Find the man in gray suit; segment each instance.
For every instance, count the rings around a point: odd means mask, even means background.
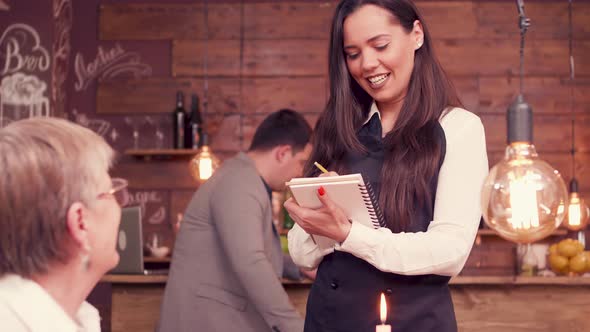
[[[291,110],[282,110],[271,114],[257,128],[250,149],[224,162],[211,178],[197,190],[187,208],[176,239],[169,277],[163,299],[159,328],[159,332],[186,332],[190,331],[215,332],[262,332],[266,331],[303,332],[303,320],[291,303],[279,280],[283,267],[282,253],[277,247],[272,221],[271,190],[285,190],[285,182],[300,175],[311,150],[309,143],[311,128],[301,115]]]

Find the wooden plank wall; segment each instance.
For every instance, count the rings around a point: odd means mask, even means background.
[[[208,107],[205,116],[207,129],[212,136],[212,148],[224,158],[247,148],[257,124],[270,112],[286,106],[301,111],[311,123],[315,122],[327,99],[327,44],[330,20],[336,3],[330,1],[278,2],[244,1],[210,1],[207,21],[203,4],[151,3],[105,4],[100,6],[98,33],[101,40],[116,41],[123,44],[127,41],[168,41],[171,54],[170,75],[138,80],[103,81],[98,85],[96,110],[98,114],[121,117],[131,114],[170,114],[177,89],[203,97],[205,81],[208,85]],[[526,12],[533,22],[527,36],[525,55],[525,96],[535,112],[534,125],[535,144],[542,157],[562,172],[565,180],[569,182],[573,166],[570,155],[572,113],[569,106],[570,87],[575,95],[577,162],[575,166],[584,198],[590,194],[590,131],[586,130],[590,121],[590,2],[574,1],[574,50],[577,77],[573,87],[569,82],[567,1],[526,1]],[[502,158],[506,140],[505,111],[518,92],[518,55],[519,35],[516,9],[513,1],[417,1],[435,41],[436,50],[447,72],[451,75],[467,109],[479,115],[485,125],[491,166]],[[167,218],[173,221],[184,209],[196,186],[189,176],[185,160],[142,162],[125,157],[114,173],[128,178],[133,189],[162,191],[169,201]],[[513,273],[514,247],[502,240],[487,237],[476,247],[465,272],[469,274],[509,274]],[[166,242],[174,241],[169,227],[165,227]],[[208,65],[204,70],[205,52]]]

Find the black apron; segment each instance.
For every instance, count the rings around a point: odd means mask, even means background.
[[[456,332],[457,328],[452,301],[448,284],[450,277],[434,275],[405,276],[381,271],[365,261],[345,252],[336,251],[324,257],[318,268],[317,277],[311,288],[307,304],[305,324],[305,332],[324,332],[328,331],[355,332],[374,332],[376,325],[381,324],[379,316],[380,293],[384,293],[387,298],[388,307],[387,324],[392,325],[392,332]],[[347,169],[352,173],[361,173],[366,182],[370,182],[377,196],[380,190],[380,173],[384,158],[384,153],[381,135],[382,128],[378,115],[374,114],[370,121],[361,128],[358,133],[359,141],[368,149],[368,154],[361,155],[350,153],[345,156]],[[417,215],[413,219],[408,232],[426,231],[430,222],[433,218],[434,203],[438,177],[438,170],[430,183],[432,198],[430,206],[416,207]],[[437,123],[438,132],[442,150],[439,166],[444,159],[446,142],[443,128]]]

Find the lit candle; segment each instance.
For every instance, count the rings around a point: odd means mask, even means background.
[[[391,332],[391,325],[385,324],[385,323],[387,319],[387,305],[385,299],[385,297],[383,293],[381,293],[380,312],[380,314],[381,324],[376,326],[376,332]]]

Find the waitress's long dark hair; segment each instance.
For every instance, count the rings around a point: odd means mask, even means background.
[[[440,130],[438,120],[444,110],[450,106],[462,106],[454,87],[435,56],[429,32],[425,22],[415,6],[410,0],[344,0],[337,7],[332,23],[329,56],[330,95],[326,108],[318,120],[314,133],[312,157],[304,169],[307,176],[318,175],[312,161],[316,161],[340,172],[346,172],[342,159],[346,151],[364,152],[364,148],[358,140],[356,134],[366,119],[373,100],[350,75],[348,70],[343,47],[343,24],[345,19],[362,5],[372,4],[388,10],[397,20],[407,33],[411,33],[416,19],[421,22],[424,34],[424,44],[416,51],[414,68],[410,78],[408,90],[393,130],[384,137],[385,151],[385,160],[381,172],[381,189],[379,201],[389,228],[395,232],[404,231],[410,226],[416,200],[420,206],[428,206],[434,194],[430,192],[429,183],[437,171],[443,147],[437,137]]]

